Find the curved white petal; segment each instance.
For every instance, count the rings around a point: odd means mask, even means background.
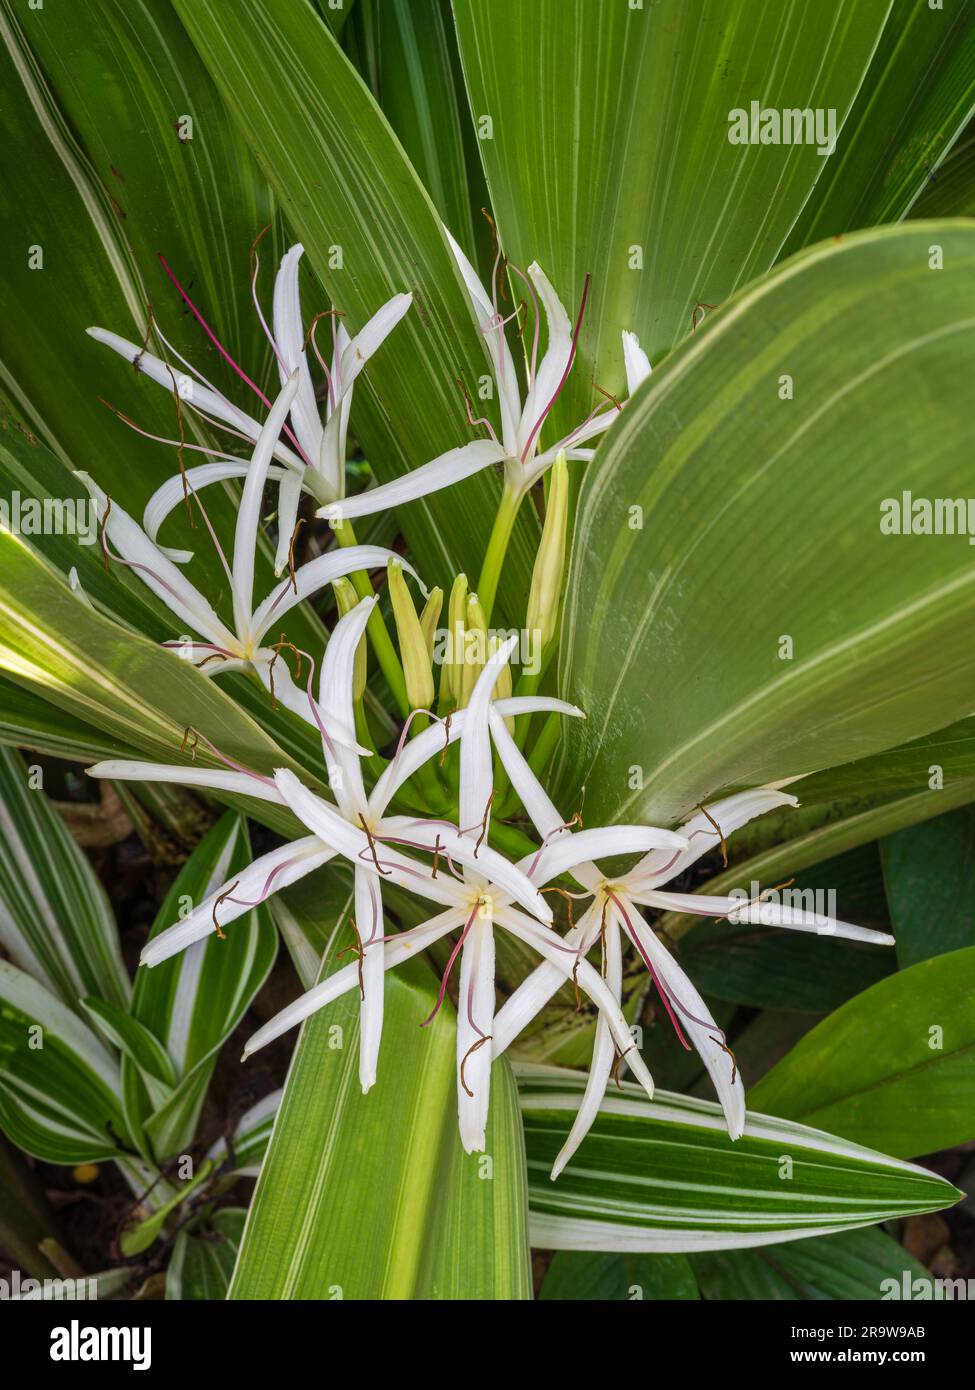
[[[217,646],[233,651],[237,648],[236,638],[224,624],[207,600],[189,581],[179,568],[168,559],[158,547],[153,544],[134,520],[113,500],[109,506],[106,495],[86,472],[79,471],[74,474],[84,485],[94,500],[99,521],[104,524],[105,537],[118,551],[123,560],[133,567],[140,578],[176,615],[196,633]]]
[[[388,483],[322,507],[317,514],[334,523],[391,509],[451,486],[490,466],[505,462],[505,450],[489,440],[478,440],[447,452]]]
[[[367,363],[406,314],[413,303],[413,293],[399,293],[386,302],[347,343],[341,351],[339,378],[342,398],[347,397],[355,380]]]
[[[253,774],[229,769],[211,769],[128,760],[103,760],[86,769],[88,777],[125,781],[147,781],[168,783],[189,787],[198,787],[238,794],[276,803],[283,804],[280,794],[274,785]]]
[[[475,917],[462,950],[456,1027],[457,1085],[459,1125],[462,1145],[467,1153],[484,1151],[489,1110],[490,1076],[492,1061],[491,1037],[495,999],[495,952],[491,917]]]
[[[660,850],[653,852],[633,868],[627,882],[644,889],[661,887],[682,873],[750,820],[773,809],[798,805],[797,798],[785,792],[763,789],[754,789],[715,801],[693,815],[678,829],[688,842],[687,849],[677,856]]]
[[[817,912],[769,901],[754,902],[743,907],[740,899],[732,899],[738,905],[727,912],[729,922],[744,923],[783,928],[888,946],[895,946],[895,938],[890,934],[852,924]]]
[[[232,571],[233,604],[237,629],[240,640],[246,642],[251,633],[253,605],[253,583],[257,538],[263,494],[274,446],[286,420],[299,385],[299,376],[296,370],[288,379],[271,408],[259,436],[245,480],[237,516]]]
[[[348,746],[356,743],[353,688],[356,651],[378,599],[374,597],[364,599],[339,620],[328,641],[320,672],[319,709],[328,738],[322,737],[323,751],[332,792],[342,812],[354,822],[366,808],[366,797],[359,758]]]
[[[534,285],[545,312],[547,325],[547,341],[545,353],[537,369],[535,380],[526,398],[518,435],[518,452],[520,457],[540,417],[548,407],[558,388],[570,361],[572,346],[572,325],[564,308],[553,287],[536,261],[528,267],[528,275]]]
[[[697,1050],[710,1076],[725,1115],[731,1139],[741,1138],[745,1122],[745,1093],[735,1060],[724,1044],[724,1036],[690,979],[662,944],[639,913],[628,904],[620,915],[624,931],[641,947],[666,991],[677,1021]]]
[[[321,444],[322,424],[305,348],[305,334],[301,316],[299,285],[299,264],[304,249],[300,243],[291,247],[284,255],[275,279],[273,302],[273,328],[278,357],[280,384],[284,387],[295,370],[299,375],[299,383],[291,408],[291,417],[295,433],[307,457],[312,460],[316,458]]]
[[[461,831],[471,835],[486,834],[489,823],[490,804],[493,793],[493,767],[488,718],[493,690],[519,640],[516,635],[507,640],[490,656],[476,682],[469,701],[461,739],[458,805]]]
[[[632,396],[638,388],[652,373],[651,362],[640,344],[639,339],[635,333],[624,330],[622,334],[622,343],[628,396]]]
[[[641,853],[654,846],[672,846],[676,851],[686,843],[680,835],[659,828],[642,826],[615,826],[584,830],[560,837],[542,849],[538,855],[525,856],[519,863],[519,867],[530,873],[533,881],[541,883],[594,860],[619,855]]]
[[[276,623],[298,603],[320,591],[336,579],[356,572],[385,567],[390,559],[398,560],[416,580],[424,592],[422,583],[413,567],[394,552],[383,547],[371,545],[358,545],[347,547],[336,547],[301,566],[296,570],[294,584],[289,577],[276,586],[254,612],[252,622],[253,641],[260,642],[272,624]]]
[[[288,562],[297,519],[298,508],[305,483],[304,475],[290,470],[277,470],[271,469],[268,476],[279,476],[277,516],[277,541],[274,564],[275,577],[280,576]]]
[[[551,1175],[553,1181],[560,1175],[589,1131],[598,1113],[611,1077],[616,1053],[615,1043],[605,1017],[601,1012],[597,1019],[593,1051],[586,1088],[565,1142],[554,1162]],[[622,956],[619,927],[614,919],[607,922],[605,937],[605,981],[614,998],[620,1000],[622,991]]]
[[[154,966],[216,931],[214,917],[222,930],[260,901],[264,901],[270,894],[294,883],[333,857],[335,852],[315,836],[309,836],[281,847],[259,858],[199,904],[184,918],[152,939],[142,951],[141,964]]]
[[[363,869],[356,868],[354,894],[358,936],[362,952],[361,963],[360,1051],[359,1078],[363,1093],[367,1093],[376,1080],[383,1021],[385,956],[383,943],[384,921],[381,891],[377,877]]]
[[[156,545],[159,529],[174,509],[183,504],[185,495],[184,474],[176,474],[164,482],[150,497],[143,514],[143,529]],[[196,492],[214,483],[247,476],[249,464],[246,460],[226,460],[204,464],[185,470],[185,480],[190,490]],[[193,558],[194,552],[159,546],[160,550],[175,563],[186,563]],[[280,477],[286,470],[276,466],[269,470],[269,476]]]
[[[493,1035],[493,1056],[499,1056],[520,1035],[566,982],[564,971],[545,960],[530,973],[505,1001],[496,1014]],[[593,934],[599,934],[601,908],[593,903],[562,939],[562,945],[578,948]],[[589,947],[584,945],[581,954],[585,955]]]

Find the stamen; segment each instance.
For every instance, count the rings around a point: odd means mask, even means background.
[[[318,347],[316,333],[318,322],[323,318],[332,317],[333,339],[334,345],[335,319],[345,317],[343,312],[333,309],[318,312],[311,321],[305,337],[305,350],[310,337],[317,360],[325,375],[327,384],[329,413],[335,410],[337,397],[333,375],[325,361]]]
[[[149,341],[153,331],[154,323],[154,312],[151,299],[147,301],[147,321],[145,333],[143,337],[141,350],[132,361],[133,369],[137,374],[141,372],[140,362],[142,357],[148,349]]]
[[[445,741],[443,749],[440,755],[438,766],[442,769],[445,758],[450,745],[450,733],[451,721],[454,713],[454,709],[448,712],[444,724]]]
[[[371,854],[377,871],[380,875],[389,876],[391,870],[384,871],[381,866],[378,857],[375,846],[375,840],[372,832],[366,822],[362,812],[359,812],[358,818],[360,825],[366,836]]]
[[[490,809],[496,791],[492,788],[487,800],[481,824],[480,833],[474,848],[473,857],[476,858],[480,848],[486,838],[488,831]]]
[[[300,515],[296,520],[291,537],[289,547],[288,564],[290,581],[293,586],[294,594],[298,596],[298,589],[296,578],[294,559],[294,551],[297,538],[300,527],[306,523],[306,518]]]
[[[216,912],[221,903],[231,895],[233,891],[239,884],[240,880],[238,878],[230,887],[217,897],[214,903],[212,911],[212,919],[215,932],[220,940],[226,940],[226,934],[221,927],[217,919]]]
[[[260,262],[257,249],[261,241],[271,227],[269,222],[258,234],[251,246],[249,256],[251,292],[252,301],[260,324],[273,352],[280,369],[286,373],[287,367],[280,353],[276,342],[261,308],[257,293],[257,280],[260,267]]]
[[[190,752],[194,761],[198,744],[201,740],[213,755],[230,768],[269,786],[275,785],[272,777],[257,773],[231,758],[219,750],[206,736],[192,726],[186,726],[180,748],[181,753],[185,752],[188,740],[192,735],[193,743]]]
[[[691,317],[691,329],[693,333],[704,319],[705,315],[702,311],[712,310],[716,308],[716,305],[700,301],[695,304]],[[697,317],[700,311],[701,317]]]
[[[714,829],[719,839],[723,865],[724,869],[728,867],[728,862],[727,845],[722,831],[719,825],[703,804],[699,804],[699,809]]]
[[[434,1006],[430,1013],[420,1026],[427,1027],[438,1013],[443,1003],[446,993],[449,977],[455,961],[463,946],[469,934],[479,909],[479,903],[475,903],[458,940],[452,949],[442,976],[437,998]]]
[[[191,737],[193,741],[189,750],[191,759],[195,762],[196,753],[198,742],[198,736],[195,730],[190,726],[186,726],[179,750],[181,754],[187,751],[187,745]]]
[[[611,402],[619,412],[622,412],[623,406],[617,397],[597,384],[594,380],[592,385],[596,391]]]
[[[459,1075],[460,1083],[465,1092],[469,1098],[474,1098],[474,1092],[467,1086],[464,1073],[467,1060],[471,1057],[471,1055],[492,1040],[492,1035],[485,1035],[480,1038],[468,1049],[460,1063]]]
[[[355,938],[354,944],[344,948],[336,954],[340,956],[352,951],[357,955],[358,969],[358,976],[361,1000],[364,1000],[364,982],[363,969],[364,949],[358,929],[354,918],[350,916],[350,922]]]
[[[496,432],[492,423],[487,417],[473,417],[471,400],[465,383],[462,378],[455,378],[462,392],[465,403],[466,417],[472,428],[482,425],[487,429],[493,442],[499,444]]]

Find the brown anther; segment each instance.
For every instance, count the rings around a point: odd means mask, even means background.
[[[709,822],[719,839],[723,865],[726,869],[728,865],[727,845],[720,826],[702,803],[698,808]]]
[[[147,321],[145,333],[143,337],[141,349],[136,355],[132,362],[133,371],[137,374],[141,372],[141,359],[148,349],[150,339],[154,326],[154,313],[152,301],[148,300],[146,305],[147,311]]]
[[[299,516],[296,521],[291,537],[289,546],[288,565],[290,581],[293,587],[295,595],[298,596],[298,588],[296,578],[294,559],[294,551],[297,538],[300,527],[306,523],[306,517]]]
[[[465,1054],[460,1064],[459,1073],[460,1084],[469,1098],[474,1098],[474,1092],[469,1089],[466,1083],[464,1071],[467,1060],[471,1055],[493,1039],[491,1035],[486,1035],[473,1044]]]
[[[454,711],[449,711],[444,721],[444,728],[445,740],[443,749],[440,756],[438,766],[442,769],[445,758],[450,745],[450,730],[452,717]]]
[[[708,302],[699,301],[695,305],[692,311],[691,320],[691,328],[693,333],[703,319],[704,315],[702,312],[701,318],[697,318],[699,311],[714,310],[717,306]]]
[[[217,909],[223,901],[227,899],[239,885],[240,880],[238,879],[220,895],[215,900],[212,911],[212,918],[214,929],[219,939],[226,940],[226,934],[221,927],[217,919]]]
[[[340,956],[353,951],[357,957],[358,969],[358,979],[361,997],[364,1001],[364,980],[363,971],[364,949],[355,919],[350,916],[350,922],[356,941],[351,945],[336,953]]]
[[[595,381],[592,383],[595,390],[601,395],[611,401],[618,411],[622,412],[623,407],[618,398],[614,395],[600,386]]]
[[[99,528],[99,541],[102,551],[105,571],[108,572],[111,558],[106,541],[106,531],[107,523],[112,504],[110,496],[106,495],[106,504]]]
[[[272,224],[269,222],[258,234],[255,238],[251,246],[249,254],[249,266],[251,279],[253,280],[255,273],[255,266],[257,249],[261,241],[269,230]]]
[[[438,831],[433,849],[433,856],[432,878],[436,879],[439,865],[439,856],[442,848]]]
[[[283,632],[281,638],[277,643],[270,645],[275,654],[268,667],[269,689],[273,711],[276,711],[278,707],[275,693],[273,672],[275,663],[280,656],[282,647],[288,647],[294,652],[297,658],[297,668],[296,679],[300,681],[302,653],[293,643],[287,640]]]
[[[360,825],[366,836],[368,843],[377,872],[381,875],[386,876],[390,876],[391,870],[384,870],[381,866],[376,850],[374,837],[361,811],[358,817]]]
[[[479,850],[484,841],[488,832],[488,824],[491,805],[493,801],[495,793],[493,788],[487,800],[481,824],[480,834],[475,844],[473,855],[476,859]]]
[[[734,1052],[723,1037],[716,1037],[712,1035],[712,1041],[716,1042],[721,1049],[731,1057],[732,1061],[732,1074],[731,1081],[733,1085],[737,1077],[737,1060]]]
[[[574,895],[561,887],[553,886],[540,889],[541,894],[555,894],[561,896],[565,900],[567,909],[567,916],[570,930],[574,930],[575,926],[573,911],[573,899]]]
[[[620,1069],[625,1058],[630,1051],[634,1050],[635,1044],[633,1044],[622,1053],[618,1052],[614,1061],[612,1069],[612,1077],[618,1088],[622,1090],[622,1083],[620,1079]]]
[[[191,759],[195,761],[196,752],[198,744],[198,735],[195,729],[191,726],[186,726],[179,750],[181,754],[187,751],[187,745],[192,737],[192,744],[189,748]]]
[[[201,670],[206,666],[208,662],[224,659],[222,653],[218,652],[214,652],[208,654],[198,662],[193,663],[195,669]]]

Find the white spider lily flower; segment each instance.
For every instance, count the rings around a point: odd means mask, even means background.
[[[534,308],[535,334],[527,370],[527,392],[522,400],[513,356],[508,345],[497,300],[498,261],[489,295],[461,247],[445,229],[488,349],[500,406],[501,438],[487,419],[474,420],[468,407],[469,423],[486,426],[490,438],[455,448],[391,482],[320,510],[319,514],[333,521],[361,516],[403,504],[455,484],[492,465],[503,465],[508,490],[520,498],[564,451],[569,459],[590,461],[595,450],[584,445],[607,431],[620,409],[615,401],[596,408],[579,424],[549,448],[539,453],[539,432],[566,383],[574,361],[588,290],[588,279],[574,327],[550,282],[538,264],[532,263],[523,279]],[[622,333],[625,372],[630,396],[651,373],[650,363],[634,333]],[[547,347],[539,362],[539,320],[544,310],[547,328]]]
[[[695,813],[678,829],[687,846],[676,852],[654,848],[626,874],[607,877],[592,859],[573,868],[572,874],[594,901],[564,939],[583,957],[598,943],[602,943],[605,980],[619,1001],[622,987],[622,939],[634,945],[682,1042],[687,1037],[699,1053],[720,1099],[731,1138],[741,1137],[745,1120],[745,1092],[731,1049],[696,988],[638,910],[643,906],[827,934],[884,945],[893,945],[894,937],[802,909],[770,902],[662,891],[664,884],[679,876],[713,846],[755,817],[778,807],[798,805],[797,798],[784,792],[758,789],[727,797]],[[503,765],[550,854],[583,834],[572,834],[501,722],[493,716],[490,728]],[[589,1081],[570,1133],[552,1169],[553,1180],[559,1175],[587,1133],[599,1109],[615,1063],[617,1049],[601,1014],[598,1020]],[[563,975],[543,964],[508,998],[495,1019],[493,1053],[499,1056],[563,984]],[[632,1062],[631,1052],[620,1063]]]
[[[301,315],[298,276],[303,247],[297,243],[284,254],[275,281],[273,300],[273,332],[265,322],[256,298],[256,267],[252,284],[255,305],[276,359],[282,387],[296,371],[300,382],[290,410],[290,425],[283,421],[284,439],[275,439],[272,455],[279,465],[270,474],[279,485],[276,572],[280,576],[287,561],[301,493],[306,490],[320,503],[332,503],[344,497],[347,434],[355,379],[412,305],[412,293],[399,293],[386,302],[353,338],[338,315],[332,315],[333,354],[330,367],[318,356],[327,386],[321,410],[307,356],[306,333]],[[139,371],[179,397],[180,402],[210,424],[222,425],[239,437],[256,443],[262,428],[256,420],[235,405],[162,339],[187,370],[176,368],[136,344],[100,327],[88,328],[89,335],[131,362]],[[182,473],[164,483],[148,501],[143,520],[144,529],[154,542],[165,519],[184,498]],[[186,470],[186,480],[194,492],[220,480],[247,477],[248,462],[220,453],[214,461]],[[167,274],[222,355],[268,408],[271,404],[261,390],[231,358],[164,262]],[[192,559],[192,551],[168,549],[169,558],[179,564]],[[199,445],[187,444],[183,447],[209,453]]]
[[[287,380],[260,431],[240,498],[231,566],[217,545],[232,591],[233,625],[227,625],[200,591],[124,510],[111,500],[86,473],[77,474],[94,500],[106,556],[109,542],[117,549],[117,559],[134,570],[145,583],[200,640],[188,643],[179,638],[170,643],[209,677],[234,670],[253,670],[274,698],[309,722],[315,722],[309,708],[313,701],[293,683],[285,660],[278,661],[278,650],[262,644],[270,628],[298,603],[340,577],[357,571],[384,566],[396,555],[378,546],[355,546],[329,551],[297,569],[255,607],[253,585],[262,496],[275,440],[298,391],[299,376],[296,370]]]
[[[387,842],[424,847],[461,866],[461,879],[441,875],[437,882],[441,892],[453,895],[453,905],[420,926],[382,941],[382,970],[390,969],[454,931],[461,933],[448,959],[432,1018],[442,1005],[453,964],[461,956],[457,1033],[458,1105],[461,1138],[467,1152],[483,1150],[489,1105],[491,1024],[494,1014],[494,928],[498,925],[535,950],[565,979],[574,979],[607,1017],[607,1024],[621,1051],[630,1045],[629,1029],[617,1001],[595,970],[562,943],[550,927],[551,909],[525,897],[524,884],[541,885],[549,874],[559,874],[595,853],[644,853],[653,847],[678,852],[687,842],[670,832],[640,827],[620,827],[581,836],[565,847],[541,849],[514,867],[487,847],[492,788],[488,717],[503,719],[543,708],[578,715],[582,712],[558,701],[533,696],[491,701],[491,693],[517,639],[512,639],[490,658],[476,685],[469,705],[451,717],[447,738],[461,738],[460,829],[445,822],[391,816],[375,822],[375,842],[383,835],[380,863],[385,868]],[[247,1056],[351,989],[362,988],[357,964],[332,974],[256,1032],[246,1045]],[[402,749],[400,766],[393,764],[376,784],[370,802],[373,816],[412,771],[444,746],[445,732],[432,726]],[[301,798],[290,801],[293,810],[314,829],[314,802]],[[652,1080],[638,1057],[632,1069],[652,1095]],[[416,892],[426,893],[432,884],[414,885]]]

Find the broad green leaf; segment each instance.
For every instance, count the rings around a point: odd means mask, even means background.
[[[121,748],[117,741],[8,679],[0,676],[0,742],[71,761],[91,762],[125,753],[134,756],[134,750]]]
[[[813,1029],[749,1094],[750,1104],[785,1118],[824,1127],[857,1142],[875,1145],[896,1155],[919,1155],[970,1141],[975,1135],[975,946],[925,960],[884,980],[846,1003]]]
[[[650,1102],[639,1087],[628,1083],[607,1095],[593,1128],[556,1182],[548,1176],[585,1090],[586,1076],[558,1069],[520,1065],[516,1068],[528,1159],[532,1243],[542,1248],[669,1253],[752,1247],[813,1236],[950,1205],[959,1197],[955,1189],[934,1174],[815,1129],[750,1111],[743,1138],[732,1142],[718,1105],[661,1091]]]
[[[472,389],[488,368],[488,357],[433,205],[376,102],[323,22],[308,5],[268,0],[175,0],[176,8],[277,195],[319,279],[352,333],[393,294],[411,290],[415,304],[357,382],[352,424],[379,479],[385,481],[470,439],[458,377]],[[446,586],[458,570],[476,572],[488,538],[483,518],[493,512],[498,495],[496,482],[482,474],[456,488],[412,505],[403,512],[403,526],[428,581]],[[533,527],[524,508],[502,577],[501,598],[505,610],[520,617],[530,573]]]
[[[619,395],[624,383],[620,331],[632,329],[655,361],[688,334],[702,304],[718,305],[740,286],[770,268],[800,211],[828,163],[813,144],[731,144],[731,113],[758,100],[764,108],[835,108],[840,128],[854,100],[889,9],[889,0],[872,0],[852,6],[836,0],[700,0],[694,4],[607,5],[579,0],[471,0],[454,8],[475,125],[489,118],[480,147],[505,252],[523,269],[537,258],[572,313],[580,302],[585,274],[593,275],[577,369],[561,419],[575,425],[597,401],[589,382]]]
[[[494,1067],[486,1154],[463,1155],[457,1130],[454,1012],[446,1004],[428,1028],[419,1028],[436,1001],[436,979],[419,961],[387,974],[382,1048],[376,1086],[363,1097],[358,1084],[358,995],[345,996],[306,1022],[300,1036],[249,1215],[229,1297],[237,1299],[324,1299],[527,1298],[531,1296],[522,1138],[505,1068]],[[342,944],[343,913],[337,920],[327,961]],[[348,1200],[353,1174],[356,1201]]]
[[[82,1006],[96,1027],[117,1050],[124,1054],[138,1072],[154,1105],[161,1106],[168,1100],[176,1083],[175,1069],[169,1056],[158,1039],[133,1016],[97,998],[90,997],[81,1001]]]
[[[699,1297],[694,1273],[686,1256],[600,1253],[584,1251],[560,1251],[555,1254],[539,1293],[540,1301],[599,1301],[693,1300]]]
[[[966,311],[975,287],[975,225],[949,222],[914,224],[859,234],[802,253],[740,294],[664,364],[614,427],[580,500],[561,661],[564,692],[589,713],[568,730],[559,763],[562,802],[575,808],[581,783],[587,820],[624,819],[668,823],[725,788],[793,776],[891,747],[969,714],[975,654],[955,639],[975,609],[975,575],[964,535],[884,534],[880,525],[909,489],[915,498],[948,499],[958,493],[971,441],[965,386],[975,360],[975,319]],[[944,269],[929,266],[931,245],[943,247]]]
[[[971,805],[897,833],[882,841],[881,850],[888,902],[896,932],[898,959],[902,967],[967,946],[975,945],[975,807]]]
[[[30,784],[28,768],[17,752],[0,748],[0,943],[12,961],[54,992],[68,1008],[77,1009],[80,996],[97,991],[113,1005],[126,1007],[130,991],[130,981],[122,962],[115,919],[104,890],[90,864],[48,802],[42,787]]]
[[[246,1209],[224,1206],[191,1230],[179,1231],[166,1272],[166,1300],[194,1300],[221,1301],[225,1298],[246,1218]]]
[[[880,1300],[890,1295],[892,1279],[900,1290],[905,1278],[931,1281],[926,1268],[888,1235],[878,1229],[862,1229],[755,1251],[730,1251],[692,1256],[691,1262],[704,1298],[716,1300]]]
[[[131,1004],[134,1019],[161,1041],[175,1073],[175,1090],[145,1118],[145,1131],[159,1160],[182,1151],[191,1141],[220,1046],[235,1029],[273,966],[278,941],[265,907],[259,907],[234,920],[222,940],[216,933],[153,968],[140,967]],[[174,882],[158,914],[149,938],[159,933],[225,883],[232,883],[235,875],[253,859],[244,822],[230,812],[204,838]]]
[[[80,1019],[37,981],[5,961],[0,961],[0,1129],[18,1146],[34,1156],[61,1165],[114,1159],[128,1142],[128,1132],[119,1103],[120,1077],[114,1058]]]
[[[902,219],[968,121],[975,104],[975,7],[970,0],[955,0],[946,7],[932,6],[923,0],[895,0],[834,155],[829,158],[784,247],[784,255],[832,235]]]
[[[184,1183],[177,1192],[147,1217],[134,1221],[123,1230],[119,1237],[119,1249],[123,1256],[130,1257],[140,1254],[149,1248],[161,1235],[166,1219],[189,1199],[193,1193],[210,1178],[214,1167],[209,1161],[205,1161],[190,1180]]]

